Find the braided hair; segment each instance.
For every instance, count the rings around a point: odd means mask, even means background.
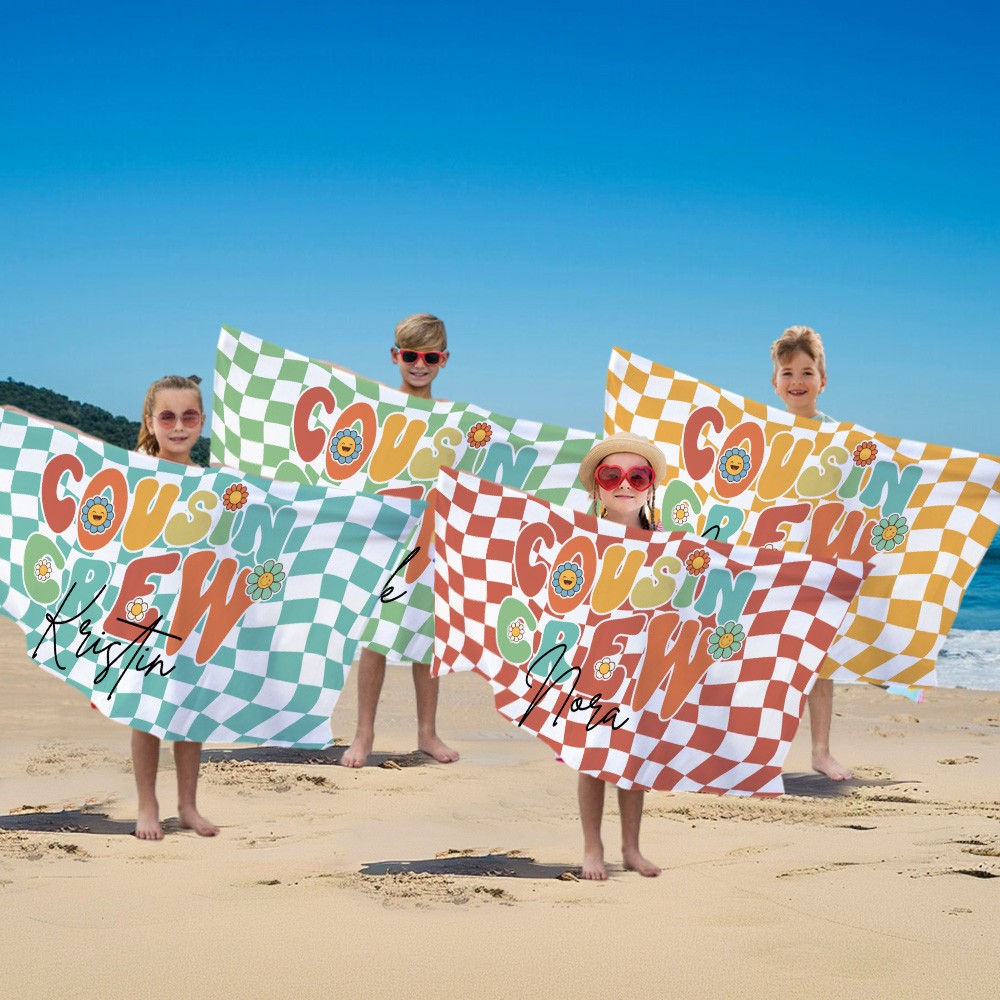
[[[653,531],[657,529],[657,523],[655,514],[656,508],[656,488],[655,484],[650,488],[645,504],[639,513],[640,525],[644,530]],[[592,503],[591,512],[602,519],[606,512],[599,498],[599,488],[595,482],[591,492]]]

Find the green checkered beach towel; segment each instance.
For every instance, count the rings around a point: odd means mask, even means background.
[[[392,493],[429,499],[441,467],[451,467],[527,492],[552,503],[584,508],[589,498],[577,478],[578,466],[597,438],[595,433],[507,417],[465,403],[418,399],[247,334],[223,326],[217,348],[212,443],[213,460],[256,474],[299,483],[335,484],[368,493]],[[385,579],[385,595],[362,641],[376,650],[418,662],[429,662],[433,643],[432,517],[427,515],[418,535],[408,541],[407,564]]]

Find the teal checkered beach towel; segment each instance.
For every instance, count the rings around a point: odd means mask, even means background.
[[[300,483],[276,482],[226,469],[188,467],[108,446],[18,414],[0,411],[0,608],[25,631],[28,653],[42,668],[82,691],[102,713],[118,721],[169,740],[242,741],[317,748],[330,744],[330,715],[387,572],[395,565],[426,504],[418,499],[381,497]]]

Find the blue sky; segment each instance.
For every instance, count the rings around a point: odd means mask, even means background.
[[[395,321],[417,310],[435,312],[447,321],[453,356],[436,389],[500,412],[586,428],[600,427],[606,359],[615,344],[743,394],[773,402],[767,346],[788,324],[809,323],[824,335],[831,378],[823,409],[887,433],[1000,454],[1000,141],[996,131],[998,16],[984,4],[860,3],[545,4],[328,3],[6,4],[0,34],[0,376],[39,384],[135,418],[148,382],[166,373],[211,375],[218,329],[223,323],[392,382],[388,353]]]

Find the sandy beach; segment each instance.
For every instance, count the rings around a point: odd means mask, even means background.
[[[474,674],[443,678],[438,728],[463,759],[445,767],[416,754],[409,670],[389,669],[372,765],[355,772],[334,765],[342,748],[320,753],[206,746],[199,793],[200,809],[223,829],[210,840],[177,828],[172,756],[162,755],[159,792],[167,837],[157,844],[134,839],[135,804],[126,730],[92,711],[83,697],[31,663],[16,625],[0,621],[0,891],[5,919],[4,993],[16,997],[81,998],[129,995],[500,997],[994,997],[1000,962],[996,939],[1000,894],[1000,693],[941,689],[919,704],[864,687],[837,687],[833,749],[858,775],[840,786],[808,772],[807,726],[802,726],[786,765],[786,796],[768,801],[658,792],[647,795],[643,850],[665,870],[657,880],[621,871],[614,797],[604,827],[612,878],[602,885],[573,880],[580,849],[574,775],[539,742],[515,730],[494,711],[486,682]],[[349,738],[355,713],[351,682],[332,719],[335,736]]]

